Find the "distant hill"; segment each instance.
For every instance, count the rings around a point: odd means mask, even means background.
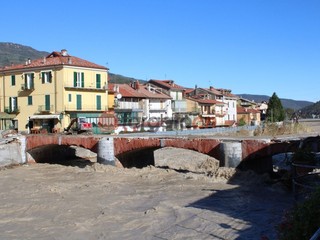
[[[109,82],[112,83],[120,83],[118,84],[127,83],[131,83],[129,82],[134,81],[138,80],[140,83],[144,83],[147,81],[142,80],[129,77],[124,76],[122,75],[116,74],[109,72],[108,77],[109,75]]]
[[[280,98],[282,104],[284,108],[289,108],[295,110],[295,111],[314,104],[313,102],[297,100],[288,99],[284,99]],[[264,101],[268,102],[270,97],[270,96],[265,95],[261,95],[243,94],[235,94],[238,96],[246,99],[255,101],[256,102],[260,102]]]
[[[0,66],[8,66],[12,64],[15,64],[24,63],[29,57],[31,60],[41,58],[48,55],[50,53],[43,51],[38,51],[30,47],[18,44],[6,42],[0,42]]]
[[[305,107],[299,110],[299,115],[304,118],[320,117],[320,101],[317,102],[311,105]]]
[[[39,51],[30,47],[14,43],[6,42],[0,42],[0,66],[7,66],[13,64],[24,63],[29,57],[31,60],[41,58],[48,55],[50,52],[43,51]],[[320,108],[320,103],[313,104],[313,102],[305,101],[300,101],[288,99],[280,99],[282,103],[285,108],[290,108],[296,110],[304,108],[308,106],[305,111],[309,113],[313,112],[317,112]],[[145,83],[147,81],[142,80],[124,76],[119,74],[109,73],[109,79],[111,83],[128,83],[135,80],[139,80],[141,83]],[[253,100],[256,102],[268,101],[270,97],[265,95],[240,94],[235,94],[249,100]]]

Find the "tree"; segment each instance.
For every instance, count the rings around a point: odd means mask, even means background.
[[[268,107],[266,115],[266,120],[269,122],[279,122],[284,120],[285,118],[285,112],[281,102],[276,93],[273,93],[273,94],[269,100],[268,105]]]

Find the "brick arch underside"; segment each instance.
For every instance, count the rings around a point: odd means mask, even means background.
[[[84,136],[76,135],[78,136],[60,135],[30,135],[27,137],[26,146],[26,151],[28,151],[35,148],[40,147],[47,145],[59,145],[74,146],[78,146],[92,151],[96,153],[97,153],[99,139],[101,138],[88,136]]]
[[[65,162],[69,159],[75,158],[76,154],[76,150],[67,145],[63,145],[49,144],[50,145],[45,145],[33,148],[28,150],[27,153],[28,162],[45,163],[56,164],[60,164],[64,165]]]
[[[99,138],[93,137],[72,136],[58,135],[29,135],[26,140],[26,144],[27,162],[48,163],[53,163],[65,165],[65,162],[70,159],[78,158],[76,156],[75,149],[70,147],[73,146],[81,147],[91,151],[97,154],[98,144]]]
[[[114,148],[116,158],[120,161],[123,167],[137,167],[139,168],[155,164],[154,159],[154,151],[160,148],[165,147],[172,147],[191,150],[208,155],[217,159],[219,159],[219,147],[220,141],[211,139],[172,139],[142,138],[129,139],[127,138],[116,138],[114,141],[115,150]]]

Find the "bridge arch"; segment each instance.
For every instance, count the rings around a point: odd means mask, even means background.
[[[96,161],[97,157],[96,154],[89,150],[81,147],[70,145],[65,145],[49,144],[40,146],[30,149],[26,152],[27,156],[28,162],[42,163],[57,164],[67,166],[71,166],[84,167],[88,165],[92,165]]]
[[[154,150],[164,147],[172,147],[192,150],[201,153],[205,154],[220,160],[222,159],[220,146],[222,142],[233,140],[229,138],[188,137],[168,138],[155,136],[145,137],[131,137],[109,136],[112,140],[112,155],[121,158],[127,167],[134,166],[141,166],[154,164],[151,157],[148,161],[142,161],[134,164],[127,160],[130,154],[134,154],[138,158],[152,154]],[[259,172],[265,172],[272,171],[272,157],[274,154],[286,152],[291,145],[293,151],[297,146],[301,139],[282,140],[270,139],[238,139],[237,141],[241,142],[241,162],[239,168],[255,170]],[[91,136],[75,135],[69,135],[50,134],[46,135],[26,135],[26,147],[25,151],[27,152],[38,147],[42,147],[46,145],[52,145],[79,146],[98,154],[100,141],[106,135],[95,135]]]

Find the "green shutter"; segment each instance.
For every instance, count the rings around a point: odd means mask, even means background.
[[[28,96],[28,105],[32,105],[32,96]]]
[[[76,105],[77,110],[82,110],[82,96],[80,95],[78,95],[76,96],[77,100],[77,107]]]
[[[100,88],[99,89],[101,88],[101,75],[100,74],[96,74],[96,88]]]
[[[11,85],[14,86],[15,86],[15,75],[12,75],[11,78]]]
[[[9,113],[12,112],[12,97],[9,97],[9,112],[8,110]]]
[[[81,86],[83,89],[84,85],[84,73],[82,71],[81,76]]]
[[[46,111],[50,111],[50,95],[45,95],[45,109]]]
[[[41,74],[42,80],[42,84],[46,83],[45,82],[45,73],[43,71]]]
[[[34,89],[34,73],[32,73],[31,76],[30,85],[30,89]]]
[[[74,72],[74,87],[77,87],[77,72]]]
[[[96,97],[96,102],[97,106],[96,104],[97,110],[101,110],[101,97],[102,96],[98,95]]]

